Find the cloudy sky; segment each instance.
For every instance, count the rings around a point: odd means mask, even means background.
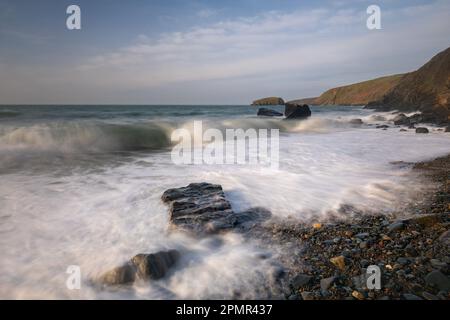
[[[450,0],[391,0],[311,1],[289,0],[95,0],[28,0],[0,0],[0,104],[246,104],[259,97],[274,95],[289,99],[318,95],[327,88],[381,76],[415,70],[438,52],[450,46]],[[66,29],[66,7],[71,4],[80,5],[82,29],[75,31]],[[374,3],[381,7],[382,30],[368,30],[366,26],[367,7]]]

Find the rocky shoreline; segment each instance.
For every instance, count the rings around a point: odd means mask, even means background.
[[[267,232],[271,232],[273,241],[290,242],[300,249],[296,259],[289,264],[295,268],[290,270],[284,285],[285,298],[292,300],[339,299],[352,300],[378,299],[389,300],[393,299],[414,300],[450,300],[450,280],[449,276],[450,258],[450,215],[450,156],[412,165],[412,170],[420,175],[422,179],[433,182],[437,187],[423,195],[420,202],[411,204],[405,211],[388,216],[380,214],[369,214],[355,211],[350,206],[342,210],[351,215],[351,219],[340,219],[308,225],[284,223],[265,227]],[[369,290],[366,286],[366,268],[371,265],[377,265],[381,271],[381,290]]]
[[[169,189],[162,195],[162,199],[169,207],[170,230],[176,229],[196,237],[205,237],[228,232],[238,232],[250,241],[256,239],[261,247],[278,248],[279,255],[270,258],[274,262],[269,281],[256,288],[258,297],[268,299],[309,300],[398,300],[450,300],[450,155],[427,162],[402,164],[411,167],[412,172],[426,183],[435,185],[403,210],[389,214],[361,212],[351,206],[342,206],[337,215],[332,215],[325,221],[299,222],[293,219],[278,219],[262,208],[254,208],[240,213],[234,212],[226,198],[221,186],[207,183],[193,183],[185,187]],[[175,265],[181,254],[175,250],[137,255],[121,266],[107,272],[100,277],[100,283],[105,286],[130,285],[137,279],[156,281],[164,276]],[[381,274],[381,289],[367,289],[367,271],[368,266],[377,266]],[[246,299],[237,290],[234,299]],[[266,255],[257,259],[270,259]]]

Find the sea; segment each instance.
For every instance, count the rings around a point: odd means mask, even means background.
[[[450,134],[428,124],[430,134],[416,134],[414,130],[402,131],[390,121],[396,116],[393,112],[382,113],[351,106],[330,106],[312,107],[312,116],[305,120],[286,121],[281,117],[256,117],[257,108],[246,105],[138,105],[82,105],[78,106],[52,105],[7,106],[1,105],[0,114],[0,299],[226,299],[234,297],[260,298],[261,287],[270,288],[270,273],[277,264],[278,249],[232,232],[212,237],[200,238],[168,230],[169,219],[168,208],[161,200],[162,193],[169,188],[185,186],[193,182],[207,182],[221,184],[234,210],[238,211],[258,206],[270,210],[274,219],[309,223],[325,220],[346,204],[364,212],[393,213],[415,199],[429,186],[415,175],[408,163],[433,159],[450,153]],[[172,133],[177,129],[192,130],[194,121],[202,121],[203,129],[279,129],[279,165],[275,168],[264,163],[238,164],[174,163]],[[181,252],[180,261],[164,279],[115,288],[98,288],[94,280],[104,272],[123,263],[138,253],[150,253],[173,248]],[[72,267],[79,271],[79,287],[70,285]],[[363,125],[354,124],[351,119],[362,119]],[[390,125],[386,130],[376,127],[384,124]],[[270,108],[282,111],[282,107],[274,106]],[[261,260],[262,255],[273,258]]]

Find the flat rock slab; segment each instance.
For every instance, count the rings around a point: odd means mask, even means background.
[[[175,188],[167,190],[162,194],[162,201],[168,204],[170,208],[170,222],[172,226],[182,230],[191,232],[198,235],[207,234],[212,234],[232,229],[241,230],[247,230],[253,227],[257,223],[271,216],[270,212],[262,208],[253,208],[240,213],[235,213],[225,195],[221,186],[216,184],[204,183],[192,183],[185,187]]]

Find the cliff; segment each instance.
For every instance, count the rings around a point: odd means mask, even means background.
[[[450,122],[450,47],[435,56],[428,62],[416,71],[405,75],[398,84],[389,92],[381,98],[369,103],[367,107],[383,111],[396,110],[408,112],[411,111],[420,111],[425,114],[433,116],[432,122],[445,123]]]
[[[398,85],[405,75],[403,74],[398,74],[396,75],[388,76],[344,86],[330,89],[314,100],[311,104],[320,105],[365,105],[370,102],[378,100],[382,98],[391,90]]]

